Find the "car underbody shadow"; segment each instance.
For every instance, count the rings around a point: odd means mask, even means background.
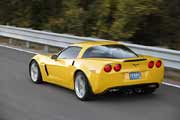
[[[155,92],[151,94],[138,94],[133,92],[131,93],[126,92],[122,91],[118,91],[116,92],[107,92],[103,94],[97,95],[94,97],[93,101],[99,101],[103,102],[103,101],[105,102],[110,101],[117,102],[122,101],[120,102],[127,101],[125,102],[130,101],[128,102],[139,100],[139,101],[146,100],[154,99],[158,97],[158,91]]]

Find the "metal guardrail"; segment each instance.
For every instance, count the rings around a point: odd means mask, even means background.
[[[13,39],[15,39],[22,40],[26,42],[26,46],[29,47],[30,44],[29,43],[31,42],[43,44],[46,46],[46,51],[48,45],[52,46],[61,47],[65,47],[73,43],[75,43],[85,41],[105,41],[102,39],[87,37],[80,37],[71,35],[63,34],[59,34],[50,32],[34,30],[31,29],[21,28],[9,26],[0,25],[0,36],[7,37]],[[165,66],[168,67],[178,69],[180,69],[180,51],[173,50],[155,47],[146,46],[133,44],[127,43],[123,43],[133,50],[139,54],[151,55],[152,56],[158,57],[164,59],[165,63]]]

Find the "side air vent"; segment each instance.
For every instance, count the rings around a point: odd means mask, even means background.
[[[47,68],[46,64],[45,67],[45,71],[48,77],[49,74]]]
[[[131,60],[124,60],[124,62],[131,62],[144,61],[148,59],[133,59]]]

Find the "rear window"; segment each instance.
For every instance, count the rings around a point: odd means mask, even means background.
[[[83,58],[109,58],[116,59],[131,58],[137,57],[137,54],[135,53],[127,47],[123,45],[104,45],[100,46],[97,46],[91,47],[87,49],[83,56]]]

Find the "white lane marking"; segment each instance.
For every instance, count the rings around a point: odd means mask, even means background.
[[[173,87],[180,88],[180,85],[170,84],[172,83],[163,82],[164,85],[172,86]]]
[[[39,53],[27,50],[24,50],[20,48],[17,48],[4,45],[0,45],[0,47],[3,47],[16,50],[19,51],[33,54],[39,54]],[[180,85],[170,84],[172,83],[163,82],[164,85],[172,86],[173,87],[180,88]]]
[[[16,50],[19,51],[33,54],[39,54],[39,53],[27,50],[24,50],[20,48],[17,48],[9,46],[4,45],[0,45],[0,47],[3,47]]]

